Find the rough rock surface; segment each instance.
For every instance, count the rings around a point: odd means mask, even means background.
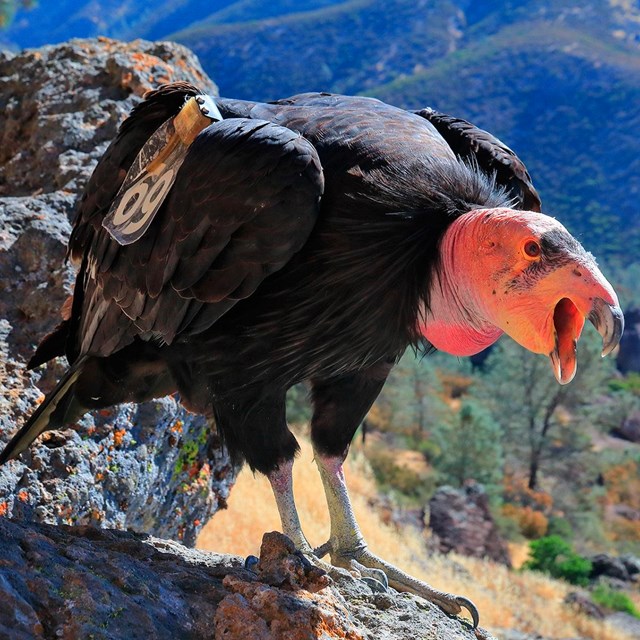
[[[94,528],[35,525],[0,518],[0,636],[20,640],[60,637],[71,639],[196,639],[307,640],[339,638],[345,640],[471,640],[476,637],[466,622],[446,616],[437,607],[409,594],[374,593],[363,583],[346,576],[327,586],[328,577],[309,565],[296,551],[290,540],[277,533],[265,535],[256,572],[245,569],[241,558],[190,550],[177,543],[127,532],[98,530]]]
[[[437,549],[444,554],[453,551],[465,555],[477,557],[486,557],[511,567],[511,562],[507,547],[499,533],[489,509],[488,498],[482,486],[474,482],[470,482],[462,489],[445,486],[438,489],[430,500],[429,507],[430,515],[429,524],[437,541]]]
[[[631,372],[640,372],[640,309],[633,307],[625,310],[625,329],[621,339],[616,362],[618,370],[625,374]]]
[[[203,72],[194,54],[177,44],[137,41],[127,44],[101,39],[79,40],[13,55],[0,51],[0,289],[0,442],[5,442],[53,384],[65,364],[61,361],[28,373],[24,366],[38,341],[60,321],[60,307],[70,293],[75,274],[64,258],[75,200],[124,117],[147,90],[167,81],[188,80],[215,94],[216,88]],[[19,460],[0,468],[0,514],[45,522],[81,523],[145,531],[193,544],[200,527],[224,503],[235,475],[204,418],[186,413],[174,399],[169,398],[141,406],[126,405],[83,418],[74,430],[49,433]]]
[[[588,559],[592,562],[591,580],[595,580],[601,577],[612,578],[624,582],[635,581],[640,574],[640,559],[634,556],[629,555],[618,557],[612,556],[604,553],[595,555]]]
[[[631,442],[638,443],[640,444],[640,411],[635,411],[627,416],[619,427],[612,429],[611,434],[615,436]]]

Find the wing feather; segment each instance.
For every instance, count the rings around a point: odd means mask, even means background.
[[[83,199],[70,249],[73,255],[86,255],[90,268],[85,277],[85,296],[79,326],[80,352],[105,356],[139,337],[171,343],[178,335],[204,331],[239,300],[251,296],[266,277],[284,266],[305,243],[315,223],[324,186],[323,171],[315,148],[300,134],[270,122],[239,118],[216,122],[199,134],[190,148],[168,196],[148,230],[137,242],[122,247],[100,225],[108,209],[104,181],[117,185],[124,156],[114,143],[111,155],[120,158],[101,161],[90,182],[90,195]],[[129,130],[135,133],[137,145],[139,132],[130,126]],[[126,146],[126,134],[118,144]],[[109,191],[114,197],[117,187]]]
[[[497,182],[508,190],[516,201],[516,208],[541,212],[541,201],[525,165],[513,151],[496,137],[465,120],[444,114],[429,108],[425,108],[415,113],[431,122],[456,154],[463,158],[474,158],[482,170],[488,173],[495,173]]]

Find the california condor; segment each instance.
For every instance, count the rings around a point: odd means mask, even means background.
[[[456,355],[476,354],[506,333],[529,350],[548,356],[558,382],[569,383],[576,371],[576,344],[587,317],[603,336],[603,355],[618,344],[624,324],[616,295],[592,258],[558,221],[539,212],[540,201],[522,162],[501,141],[465,122],[427,109],[414,114],[370,98],[308,93],[269,104],[216,99],[223,119],[208,126],[195,138],[164,202],[147,230],[134,242],[122,245],[103,228],[103,220],[138,152],[161,124],[178,114],[187,99],[200,94],[196,88],[179,82],[152,92],[133,111],[98,164],[80,201],[68,253],[80,265],[73,300],[64,322],[43,341],[30,363],[32,367],[64,353],[71,364],[66,374],[2,452],[0,463],[19,455],[42,431],[67,425],[87,411],[129,401],[138,402],[177,391],[186,407],[211,417],[234,458],[269,476],[285,532],[310,557],[313,553],[300,527],[292,492],[291,468],[298,446],[285,421],[286,389],[303,380],[310,384],[314,410],[310,432],[330,511],[331,537],[318,554],[330,552],[332,563],[378,576],[383,569],[392,586],[420,594],[454,615],[466,606],[478,622],[477,609],[467,598],[436,591],[369,553],[353,516],[341,467],[355,431],[379,393],[391,369],[408,346],[431,346]]]

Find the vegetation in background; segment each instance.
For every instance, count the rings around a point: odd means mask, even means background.
[[[578,373],[570,385],[559,385],[551,373],[547,358],[527,351],[510,340],[502,340],[489,357],[485,367],[485,373],[479,377],[474,391],[490,409],[494,419],[501,424],[506,448],[512,464],[519,466],[526,465],[528,489],[538,489],[541,466],[560,460],[566,465],[572,458],[589,448],[589,439],[584,430],[581,416],[586,408],[594,403],[600,390],[606,387],[605,382],[613,373],[613,362],[601,359],[598,337],[586,330],[578,348]]]
[[[592,599],[598,604],[609,609],[626,613],[640,619],[640,610],[634,604],[630,597],[625,593],[604,584],[599,584],[591,593]]]
[[[557,535],[553,535],[530,541],[530,559],[524,564],[522,568],[542,572],[576,585],[585,586],[589,583],[589,578],[592,568],[592,563],[587,559],[575,553],[569,543]]]
[[[473,479],[483,484],[490,498],[496,499],[501,495],[504,470],[504,461],[502,441],[502,429],[499,423],[495,421],[490,412],[476,400],[465,400],[457,413],[447,421],[434,425],[432,429],[432,438],[440,452],[433,460],[440,483],[459,487],[463,486],[466,480]]]

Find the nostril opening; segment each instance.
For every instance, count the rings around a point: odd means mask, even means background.
[[[578,269],[577,268],[573,270],[573,272],[575,276],[580,277],[582,276],[582,272]]]

